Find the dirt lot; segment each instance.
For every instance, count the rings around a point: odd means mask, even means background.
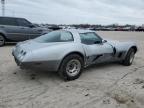
[[[59,78],[59,77],[56,73],[39,71],[37,72],[19,69],[15,63],[11,54],[11,51],[14,45],[9,45],[0,48],[0,108],[144,108],[144,49],[144,33],[140,32],[98,32],[102,37],[121,41],[126,40],[132,40],[137,42],[139,49],[139,51],[136,56],[133,65],[129,67],[123,66],[119,64],[110,63],[106,64],[96,65],[89,68],[85,69],[81,77],[75,81],[65,82]]]

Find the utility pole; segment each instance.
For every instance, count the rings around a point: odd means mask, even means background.
[[[5,16],[5,0],[1,0],[2,10],[2,16]]]

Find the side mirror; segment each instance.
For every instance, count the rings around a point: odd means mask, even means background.
[[[95,41],[94,44],[101,44],[103,42],[101,41]]]
[[[106,40],[102,40],[102,43],[106,43],[108,41]]]

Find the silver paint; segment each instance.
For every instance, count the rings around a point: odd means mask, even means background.
[[[39,43],[33,40],[30,40],[18,43],[14,49],[13,49],[12,53],[15,59],[20,62],[20,67],[29,67],[27,68],[36,67],[34,68],[39,67],[37,68],[44,67],[42,68],[51,71],[58,71],[60,64],[64,58],[66,56],[71,53],[78,53],[82,55],[83,54],[85,67],[92,64],[108,61],[122,60],[126,58],[125,57],[129,49],[133,46],[137,47],[135,43],[133,42],[123,42],[108,40],[105,42],[100,44],[96,44],[90,45],[82,44],[81,41],[79,34],[79,33],[94,32],[96,31],[84,30],[74,30],[68,29],[70,30],[65,30],[70,32],[73,34],[74,40],[73,42],[64,42],[44,43]],[[116,53],[114,55],[114,48],[116,49]],[[23,52],[27,52],[26,53],[24,56]],[[49,65],[53,68],[48,68],[49,66]],[[26,66],[24,66],[28,64],[30,65]],[[52,63],[52,64],[49,63],[53,62]],[[121,52],[121,57],[120,55]]]

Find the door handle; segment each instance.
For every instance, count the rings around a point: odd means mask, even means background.
[[[42,30],[38,30],[36,31],[42,32]]]
[[[6,28],[4,26],[0,26],[0,28]]]
[[[22,27],[21,29],[26,29]]]

